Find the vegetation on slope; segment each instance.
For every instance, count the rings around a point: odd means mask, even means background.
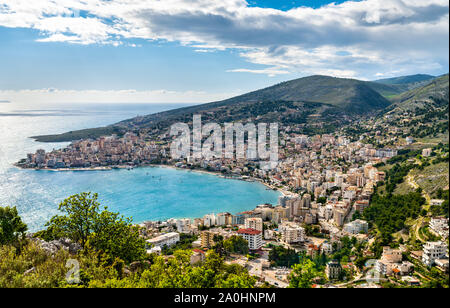
[[[47,229],[34,235],[47,240],[67,238],[81,246],[79,252],[72,252],[62,249],[52,253],[40,246],[39,242],[33,239],[25,239],[23,235],[26,229],[15,209],[0,207],[0,287],[115,287],[174,288],[183,287],[198,288],[221,287],[246,288],[255,286],[256,279],[250,276],[245,268],[238,265],[226,265],[222,257],[214,251],[207,252],[205,261],[200,264],[191,265],[192,250],[188,249],[174,251],[173,256],[168,258],[146,253],[144,239],[139,236],[137,227],[133,226],[130,219],[125,219],[105,209],[101,211],[95,194],[83,193],[68,198],[60,204],[61,215],[54,216],[47,225]],[[79,271],[73,272],[75,280],[66,280],[69,264],[79,264]]]
[[[388,78],[376,80],[375,82],[385,84],[394,85],[407,84],[411,84],[423,82],[426,82],[430,80],[435,78],[435,76],[424,74],[417,74],[413,75],[403,76],[398,77]]]
[[[59,135],[33,137],[40,141],[48,142],[71,141],[83,138],[92,138],[113,133],[122,133],[128,130],[142,130],[158,132],[167,128],[172,124],[178,122],[190,123],[193,114],[201,114],[206,120],[211,119],[217,122],[226,122],[251,121],[255,120],[272,122],[277,121],[287,124],[295,124],[339,122],[346,117],[369,113],[386,107],[391,103],[376,91],[375,88],[391,91],[391,86],[350,79],[337,78],[325,76],[311,76],[282,83],[266,88],[222,101],[181,108],[126,120],[107,127],[72,132]],[[308,118],[315,115],[313,119]]]
[[[392,98],[393,104],[388,109],[394,112],[401,112],[414,110],[417,108],[423,108],[430,104],[437,103],[439,108],[446,103],[448,106],[449,96],[449,75],[447,74],[432,80],[425,85],[411,90]]]

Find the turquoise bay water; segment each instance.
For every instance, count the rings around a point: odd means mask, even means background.
[[[169,168],[137,168],[133,170],[89,171],[66,171],[62,172],[48,171],[22,170],[15,168],[12,164],[40,147],[47,150],[64,147],[67,143],[46,144],[33,141],[29,136],[56,133],[85,128],[95,127],[109,124],[138,115],[147,114],[184,106],[176,104],[90,104],[47,106],[32,107],[13,104],[0,104],[0,205],[16,206],[31,231],[37,231],[53,215],[57,213],[57,206],[66,196],[85,191],[99,192],[99,198],[102,204],[124,215],[133,217],[135,223],[147,220],[188,217],[200,217],[208,213],[229,212],[233,213],[251,209],[262,203],[276,203],[279,193],[267,190],[262,184],[220,178],[214,175]]]

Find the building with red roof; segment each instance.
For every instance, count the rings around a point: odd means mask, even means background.
[[[237,231],[238,234],[244,238],[248,242],[248,246],[250,250],[256,250],[260,249],[263,245],[262,234],[262,232],[255,229],[249,228],[245,229],[241,229]]]

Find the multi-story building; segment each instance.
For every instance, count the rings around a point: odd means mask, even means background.
[[[434,265],[435,261],[439,259],[443,259],[446,257],[447,251],[447,246],[445,243],[441,242],[428,242],[424,244],[423,249],[422,261],[425,265],[430,266]]]
[[[401,250],[397,249],[393,249],[387,246],[386,246],[384,247],[383,248],[383,253],[381,259],[384,261],[391,263],[398,263],[402,261],[402,254]]]
[[[178,219],[176,222],[177,231],[180,233],[189,233],[190,231],[191,220],[189,219]]]
[[[334,221],[337,226],[341,226],[344,224],[344,220],[346,216],[346,211],[342,209],[336,209],[338,208],[334,209],[333,214]]]
[[[151,239],[148,239],[146,242],[149,244],[153,245],[153,247],[161,247],[165,246],[169,247],[176,244],[180,239],[180,237],[179,233],[175,232],[171,232],[171,233],[164,234]]]
[[[305,231],[302,227],[292,224],[287,223],[289,224],[284,224],[279,227],[280,232],[282,236],[282,239],[284,242],[289,244],[294,243],[304,242],[305,240]]]
[[[243,225],[245,222],[246,215],[243,213],[239,213],[237,214],[232,216],[232,225]]]
[[[254,229],[259,231],[263,231],[263,223],[262,218],[248,218],[246,219],[245,220],[245,228],[248,229]]]
[[[444,217],[435,217],[431,219],[430,224],[430,229],[435,233],[442,237],[447,238],[449,235],[449,219]]]
[[[260,249],[263,245],[262,234],[262,232],[254,229],[240,229],[239,231],[238,229],[238,234],[244,238],[248,242],[248,246],[250,250],[256,250]]]
[[[324,242],[321,246],[321,252],[326,255],[329,255],[333,253],[333,247],[332,243],[328,242]]]
[[[340,262],[337,260],[333,260],[327,263],[325,272],[328,279],[330,280],[334,280],[339,279],[342,272],[342,268]]]
[[[201,233],[201,246],[206,248],[210,248],[215,245],[214,239],[214,235],[216,235],[216,233],[209,231],[204,231],[202,232]]]
[[[353,234],[358,234],[362,232],[367,233],[368,231],[368,224],[366,221],[357,219],[358,220],[353,221],[349,223],[345,224],[343,230],[346,232]]]

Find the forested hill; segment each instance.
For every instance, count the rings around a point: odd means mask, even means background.
[[[403,104],[409,104],[410,100],[426,99],[430,96],[429,91],[439,92],[440,97],[445,97],[446,92],[448,102],[448,75],[429,81],[427,75],[418,75],[406,76],[385,80],[380,80],[372,82],[318,75],[314,75],[285,82],[266,88],[221,101],[187,107],[133,118],[105,127],[77,131],[54,135],[32,137],[39,141],[46,142],[54,142],[69,141],[88,138],[96,138],[103,135],[119,134],[128,130],[139,130],[143,129],[157,132],[168,127],[175,122],[191,122],[193,114],[201,114],[205,120],[223,123],[237,121],[262,121],[271,122],[276,121],[287,124],[297,124],[314,125],[318,123],[325,123],[331,125],[337,125],[349,118],[376,112],[383,110],[389,111]],[[396,105],[391,107],[391,101]]]
[[[353,113],[363,113],[369,111],[386,107],[390,103],[373,89],[370,83],[353,79],[336,78],[327,76],[315,75],[281,83],[264,89],[252,92],[223,101],[222,104],[231,104],[243,102],[274,101],[278,100],[291,101],[303,101],[329,104]]]
[[[428,82],[436,78],[435,76],[424,74],[417,74],[413,75],[404,76],[389,78],[376,80],[375,82],[391,85],[409,84],[425,82]]]
[[[86,138],[94,138],[131,129],[135,130],[144,129],[162,129],[178,121],[188,122],[194,113],[200,113],[206,118],[212,119],[217,122],[249,120],[281,121],[291,123],[307,123],[309,118],[314,115],[316,119],[322,119],[328,122],[339,121],[348,116],[355,116],[383,109],[391,103],[373,88],[378,87],[390,90],[391,86],[356,80],[315,75],[281,83],[276,85],[222,101],[182,108],[135,118],[123,121],[106,127],[70,132],[58,135],[32,137],[39,141],[52,142],[69,141]]]
[[[438,106],[432,107],[437,104],[445,106],[449,104],[449,74],[445,74],[428,82],[428,83],[423,86],[410,90],[392,98],[393,104],[387,109],[393,112],[398,112],[411,111],[417,108],[435,108]]]

